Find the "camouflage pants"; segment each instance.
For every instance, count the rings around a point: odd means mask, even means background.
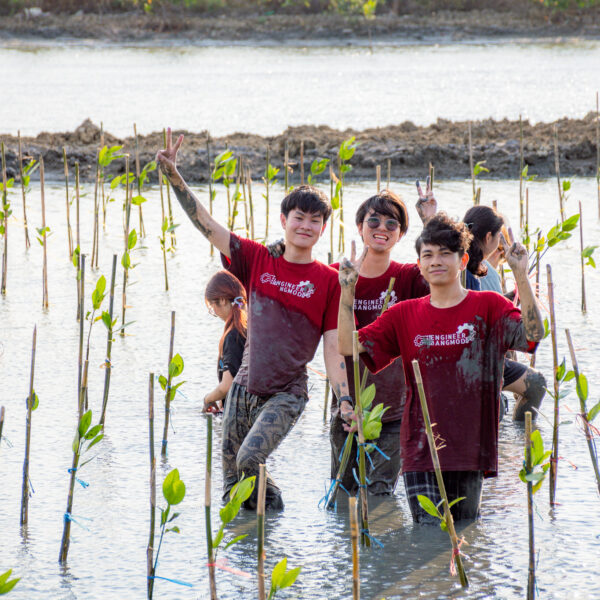
[[[223,419],[222,452],[224,500],[231,489],[244,473],[246,477],[258,475],[260,464],[264,464],[269,456],[290,431],[303,411],[307,400],[303,397],[285,393],[279,393],[269,397],[259,396],[249,393],[245,387],[233,382],[227,398]],[[267,501],[271,495],[280,493],[270,476],[267,480]],[[254,507],[258,484],[249,503],[250,508]]]
[[[375,442],[378,448],[388,456],[390,460],[385,459],[378,450],[372,450],[366,460],[368,487],[369,494],[376,495],[392,495],[399,476],[401,463],[400,458],[400,436],[398,423],[384,423],[380,436]],[[330,428],[331,458],[331,478],[335,480],[340,462],[340,458],[347,435],[343,428],[343,421],[338,413],[332,417]],[[352,495],[359,489],[353,474],[353,468],[358,478],[358,468],[356,436],[352,442],[352,448],[349,462],[345,473],[342,479],[342,484]]]

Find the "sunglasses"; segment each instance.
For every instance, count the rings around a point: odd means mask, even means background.
[[[384,221],[385,227],[387,231],[392,232],[396,230],[399,226],[399,222],[395,219],[389,218]],[[366,221],[368,225],[371,229],[376,229],[381,225],[382,219],[377,216],[370,216]]]

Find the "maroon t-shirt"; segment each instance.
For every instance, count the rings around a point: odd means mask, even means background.
[[[240,280],[247,290],[248,302],[248,335],[241,367],[234,381],[247,387],[249,392],[261,396],[269,396],[283,392],[307,397],[307,381],[306,364],[312,360],[323,332],[337,328],[337,317],[340,293],[337,272],[316,260],[307,264],[290,263],[282,257],[273,258],[265,247],[257,242],[240,237],[232,233],[230,237],[231,261],[223,257],[225,266]]]
[[[371,323],[380,315],[391,277],[396,278],[390,297],[388,308],[400,301],[423,296],[429,294],[429,287],[416,264],[402,264],[392,261],[386,272],[377,277],[370,278],[359,276],[355,290],[354,312],[357,328],[361,328]],[[383,422],[401,420],[407,392],[403,367],[401,358],[397,358],[390,367],[375,375],[369,372],[367,379],[367,385],[374,383],[376,387],[375,403],[383,403],[388,409],[381,418]],[[350,393],[354,399],[354,390],[353,361],[352,357],[345,357]],[[361,358],[360,363],[361,379],[365,366]],[[331,267],[339,271],[339,263],[333,263]],[[337,402],[333,394],[332,402],[335,410],[337,406]]]
[[[404,472],[417,471],[433,471],[432,462],[411,361],[417,358],[420,366],[431,419],[441,447],[438,452],[442,471],[483,471],[486,476],[495,476],[497,472],[497,449],[499,414],[499,399],[502,382],[504,355],[508,349],[533,351],[537,344],[527,341],[520,311],[502,296],[494,292],[469,291],[464,300],[455,307],[440,309],[431,305],[429,296],[396,304],[373,323],[359,331],[360,342],[368,350],[362,356],[370,370],[378,372],[401,354],[411,392],[408,396],[401,428],[401,448]]]

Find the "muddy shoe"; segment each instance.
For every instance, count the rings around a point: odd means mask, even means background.
[[[512,418],[516,422],[524,422],[525,418],[525,413],[529,410],[532,414],[532,421],[535,421],[537,414],[537,410],[541,403],[541,397],[537,403],[526,397],[515,393],[514,395],[515,401]]]
[[[265,505],[266,510],[280,511],[284,510],[284,504],[280,492],[275,492],[269,493],[271,490],[267,490]]]

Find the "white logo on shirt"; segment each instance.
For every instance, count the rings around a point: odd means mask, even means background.
[[[414,339],[414,344],[416,347],[427,346],[439,346],[462,345],[468,344],[474,340],[476,334],[474,325],[468,323],[464,323],[458,327],[457,332],[453,334],[429,335],[417,335]]]
[[[380,297],[376,299],[355,299],[354,304],[354,310],[380,311],[383,307],[387,293],[387,289],[381,292]],[[394,290],[392,290],[389,298],[388,307],[390,307],[398,301],[396,293]]]
[[[315,291],[315,285],[308,280],[302,281],[297,284],[289,282],[278,280],[275,275],[265,272],[260,277],[260,283],[268,283],[278,287],[281,292],[288,293],[303,298],[308,298],[312,296]]]

